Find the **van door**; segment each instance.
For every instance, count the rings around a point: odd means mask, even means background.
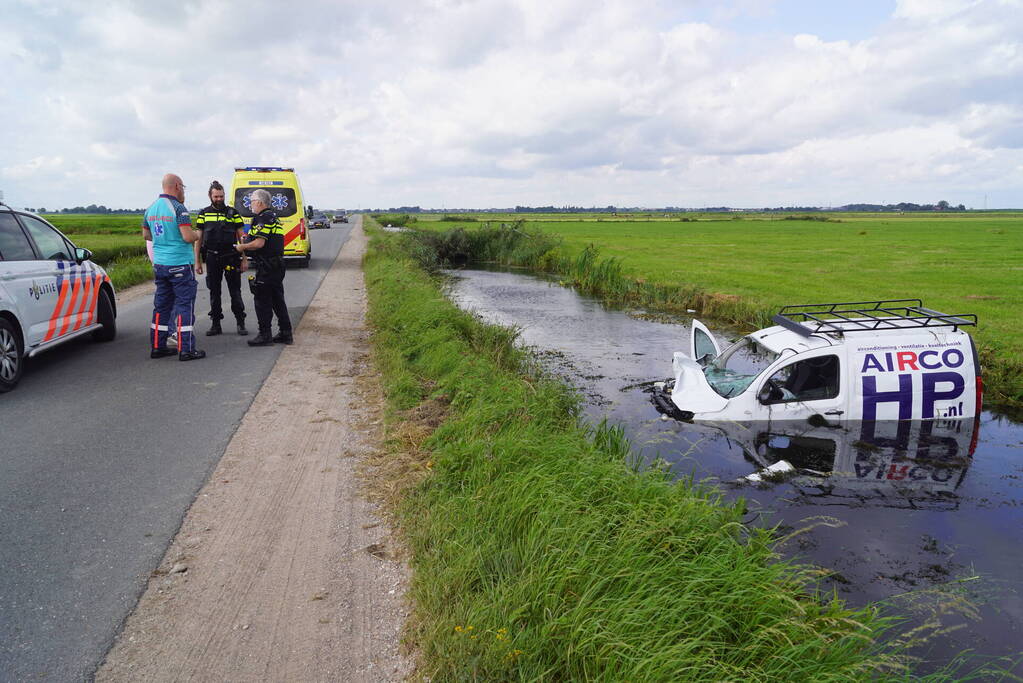
[[[754,383],[757,400],[766,419],[773,421],[804,420],[816,415],[822,417],[831,425],[843,419],[846,412],[849,391],[843,376],[842,360],[834,348],[829,348],[787,357]]]
[[[720,354],[720,349],[716,341],[708,328],[701,322],[695,319],[693,319],[691,329],[690,352],[691,358],[702,365],[706,365]]]

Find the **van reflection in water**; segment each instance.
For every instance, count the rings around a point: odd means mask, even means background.
[[[740,444],[747,457],[759,470],[771,469],[765,479],[783,479],[792,486],[797,494],[818,505],[848,505],[865,504],[912,508],[954,508],[958,506],[956,491],[964,479],[977,443],[979,419],[958,420],[894,421],[849,421],[834,425],[817,426],[770,423],[713,423],[715,427]]]

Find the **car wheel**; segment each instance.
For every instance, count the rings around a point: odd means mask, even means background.
[[[107,290],[104,289],[100,291],[99,299],[97,305],[97,319],[101,327],[92,333],[92,338],[96,341],[104,342],[113,340],[116,335],[116,322],[113,305]]]
[[[0,317],[0,392],[6,392],[14,389],[20,379],[22,373],[24,360],[23,356],[20,336],[14,326],[6,319]]]

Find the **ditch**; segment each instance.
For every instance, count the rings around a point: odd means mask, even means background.
[[[1023,424],[992,412],[984,412],[975,436],[972,420],[935,426],[928,423],[849,423],[838,429],[800,427],[783,431],[755,424],[724,430],[663,419],[649,400],[652,383],[670,376],[672,352],[687,348],[690,329],[684,324],[646,316],[643,311],[610,310],[598,301],[524,270],[476,268],[450,272],[449,296],[463,309],[475,311],[488,322],[518,328],[521,344],[532,348],[547,368],[581,393],[585,419],[595,424],[603,420],[623,427],[635,455],[646,466],[669,468],[674,476],[715,481],[729,499],[746,499],[749,524],[778,527],[781,557],[822,567],[821,589],[835,592],[853,608],[874,602],[909,620],[899,631],[912,633],[918,642],[910,651],[923,660],[916,673],[932,671],[966,650],[982,657],[1018,656],[1023,614],[1023,580],[1018,569],[1023,563]],[[754,485],[745,477],[783,458],[797,468],[793,474]],[[714,330],[726,343],[741,335]]]

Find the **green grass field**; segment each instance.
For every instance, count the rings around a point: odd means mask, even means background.
[[[117,290],[152,279],[152,267],[147,257],[145,243],[141,234],[141,214],[107,215],[77,214],[47,214],[43,217],[64,233],[76,246],[88,249],[93,252],[93,260],[104,266]]]
[[[68,214],[49,214],[44,217],[74,242],[76,246],[86,248],[93,252],[93,260],[105,266],[122,257],[146,256],[146,250],[140,227],[142,218],[140,214],[112,215]]]
[[[1017,333],[1023,315],[1023,213],[996,212],[960,214],[819,214],[828,220],[800,220],[801,216],[707,214],[664,218],[656,213],[647,218],[541,216],[522,225],[524,230],[538,229],[562,239],[560,250],[570,257],[595,244],[601,257],[618,259],[625,275],[641,281],[672,287],[698,287],[710,293],[737,296],[757,308],[775,311],[784,304],[920,298],[926,306],[949,313],[977,313],[980,323],[974,335],[986,360],[995,359],[999,367],[1023,368],[1023,343]],[[455,227],[508,224],[517,216],[473,214],[471,222],[416,220],[415,227],[445,230]],[[1018,377],[1014,388],[999,380],[1007,395],[1023,396]]]
[[[87,234],[126,234],[141,235],[142,214],[43,214],[44,218],[68,236]]]

